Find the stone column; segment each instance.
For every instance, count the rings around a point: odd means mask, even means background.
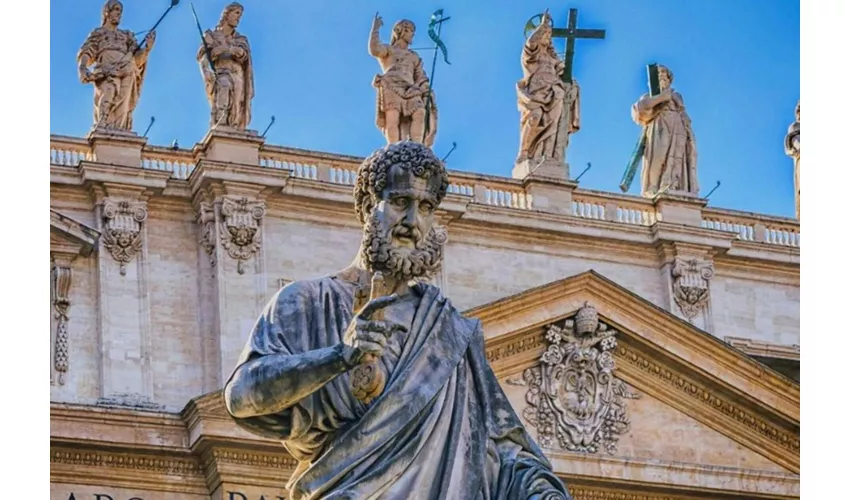
[[[101,403],[131,406],[156,407],[154,403],[150,320],[148,246],[146,228],[148,195],[142,187],[113,185],[105,183],[92,188],[96,204],[96,216],[101,234],[98,261],[99,334],[101,357]]]

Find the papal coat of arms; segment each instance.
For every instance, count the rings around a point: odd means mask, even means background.
[[[523,412],[524,418],[538,430],[538,439],[543,447],[558,445],[566,450],[596,453],[601,445],[610,453],[614,454],[619,436],[629,428],[624,400],[639,397],[629,391],[625,383],[614,376],[615,362],[611,351],[616,347],[615,331],[599,321],[598,312],[586,303],[572,319],[566,320],[564,326],[550,325],[546,333],[547,349],[540,359],[540,364],[523,372],[523,384],[529,387],[526,397],[528,405]]]

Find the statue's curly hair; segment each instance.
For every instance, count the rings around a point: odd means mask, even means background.
[[[417,177],[427,179],[434,175],[438,175],[442,178],[437,194],[437,204],[441,203],[447,191],[449,184],[448,174],[444,164],[428,147],[422,144],[410,141],[403,141],[388,145],[375,151],[363,161],[358,170],[354,191],[355,211],[361,224],[365,223],[374,207],[378,203],[387,184],[387,177],[390,166],[398,165],[405,169],[412,170]]]

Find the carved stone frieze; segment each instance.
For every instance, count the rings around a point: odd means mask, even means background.
[[[538,438],[542,446],[551,447],[558,445],[565,450],[596,453],[601,445],[610,453],[615,453],[618,437],[629,428],[624,399],[633,399],[639,396],[630,392],[625,383],[614,376],[615,364],[612,351],[617,345],[615,337],[618,332],[600,322],[597,311],[586,302],[573,319],[567,319],[563,326],[550,325],[545,336],[547,347],[540,359],[539,365],[525,370],[519,383],[530,387],[525,397],[528,405],[523,412],[524,418],[538,430]]]
[[[113,257],[120,265],[120,272],[122,276],[126,275],[126,266],[141,249],[143,244],[142,235],[142,226],[148,215],[145,203],[123,200],[118,201],[107,198],[103,203],[103,217],[104,221],[103,238],[105,247]]]
[[[265,205],[263,201],[250,200],[246,197],[236,199],[226,197],[222,200],[221,209],[220,233],[223,247],[231,258],[237,260],[237,270],[239,274],[244,274],[244,262],[254,256],[261,247],[261,223],[265,213]]]
[[[69,365],[68,325],[70,305],[69,295],[72,273],[70,266],[56,263],[52,266],[52,289],[53,295],[52,299],[53,309],[56,321],[56,326],[54,352],[54,368],[58,373],[59,384],[64,384]]]
[[[672,286],[674,299],[684,315],[689,319],[694,317],[707,305],[709,297],[709,281],[714,275],[713,262],[699,259],[688,259],[676,256],[672,269],[673,282]]]
[[[199,461],[193,457],[181,458],[159,456],[93,451],[81,451],[69,449],[51,449],[51,464],[59,464],[78,465],[90,467],[103,467],[128,469],[146,471],[163,474],[170,474],[188,476],[199,475],[201,471]]]

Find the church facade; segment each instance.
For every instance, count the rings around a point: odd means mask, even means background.
[[[798,220],[707,207],[704,199],[669,194],[653,199],[588,190],[565,178],[522,173],[513,178],[450,171],[451,185],[437,217],[448,233],[442,272],[434,280],[461,311],[483,322],[488,360],[520,418],[577,500],[797,498],[800,490],[799,307],[800,232]],[[225,411],[221,391],[258,315],[281,285],[342,270],[353,259],[362,236],[352,203],[353,182],[361,158],[271,145],[256,136],[214,130],[191,150],[157,147],[138,137],[93,132],[86,138],[51,136],[51,499],[117,500],[267,500],[288,498],[285,486],[297,463],[277,441],[263,440],[238,428]]]

